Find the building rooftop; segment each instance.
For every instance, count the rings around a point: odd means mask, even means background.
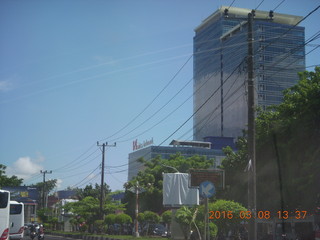
[[[221,16],[224,15],[224,10],[228,8],[228,15],[231,17],[237,17],[241,18],[242,17],[244,18],[248,16],[248,13],[252,11],[252,9],[241,8],[235,7],[221,6],[220,8],[208,17],[202,21],[202,23],[197,27],[196,27],[194,31],[197,32],[199,31],[210,23],[213,22]],[[299,16],[284,14],[274,12],[273,22],[283,24],[291,25],[295,25],[299,23],[303,18],[304,17]],[[264,18],[268,19],[269,17],[269,11],[267,11],[255,10],[255,17],[258,18]]]
[[[172,140],[172,142],[168,145],[179,146],[196,147],[207,148],[211,149],[211,142],[194,141],[188,141],[176,140]]]

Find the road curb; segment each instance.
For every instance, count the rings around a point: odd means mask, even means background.
[[[60,233],[54,234],[50,233],[45,235],[56,237],[60,237],[64,239],[68,239],[83,240],[120,240],[122,239],[111,238],[103,236],[98,236],[82,235],[78,235],[62,234],[63,233],[59,234]]]

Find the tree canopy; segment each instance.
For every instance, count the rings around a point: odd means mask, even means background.
[[[14,175],[10,177],[7,176],[5,171],[7,167],[5,165],[1,164],[0,165],[0,187],[11,187],[20,186],[22,184],[23,180]]]
[[[283,103],[270,107],[265,111],[259,111],[256,121],[256,142],[257,200],[257,207],[261,209],[276,210],[284,209],[288,211],[293,211],[297,209],[310,211],[310,214],[320,203],[320,192],[319,188],[320,180],[320,166],[319,162],[320,150],[319,144],[320,140],[320,70],[319,66],[314,72],[304,72],[299,74],[300,80],[296,85],[284,91]],[[238,152],[232,152],[229,148],[225,149],[226,157],[221,166],[226,170],[226,179],[230,185],[229,192],[225,191],[224,195],[230,199],[240,200],[242,203],[246,202],[245,191],[242,196],[238,194],[232,195],[240,189],[244,191],[247,179],[246,175],[243,171],[245,166],[248,162],[246,151],[247,144],[245,139],[239,139],[238,144]],[[301,196],[307,196],[302,199]]]
[[[95,198],[100,199],[101,192],[101,188],[99,184],[96,183],[94,187],[90,184],[91,185],[87,185],[83,188],[79,188],[75,189],[76,191],[77,196],[80,201],[86,197],[90,196]],[[108,185],[106,184],[104,184],[104,194],[107,195],[111,192],[111,191]]]
[[[188,173],[190,168],[197,169],[206,169],[214,165],[214,159],[206,159],[206,157],[197,155],[187,158],[183,157],[180,153],[176,153],[178,154],[173,155],[168,159],[163,159],[159,156],[156,157],[149,161],[145,161],[144,159],[139,159],[140,162],[144,163],[144,170],[139,172],[137,176],[135,177],[128,183],[127,188],[135,186],[138,180],[140,187],[146,191],[139,195],[139,207],[142,211],[149,210],[160,214],[164,211],[163,202],[163,178],[162,173],[172,173],[178,170],[179,172]],[[133,216],[134,206],[135,201],[134,198],[134,194],[126,190],[126,200],[128,203],[128,213]]]

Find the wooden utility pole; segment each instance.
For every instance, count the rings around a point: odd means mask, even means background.
[[[104,189],[104,168],[105,158],[105,147],[116,147],[116,143],[115,143],[112,145],[108,145],[108,143],[104,143],[101,145],[100,146],[98,141],[97,143],[97,146],[101,147],[102,145],[102,156],[101,173],[101,180],[100,197],[100,212],[101,216],[100,216],[102,220],[104,220],[103,207],[105,198],[104,200],[104,197],[105,196]]]
[[[248,173],[248,210],[251,211],[253,217],[249,221],[249,240],[257,240],[257,233],[255,217],[256,215],[256,168],[255,133],[255,105],[254,82],[254,59],[253,44],[254,40],[253,33],[253,23],[254,11],[248,14],[248,76],[248,148],[249,164]]]
[[[46,187],[45,184],[46,186],[45,176],[46,174],[50,174],[53,172],[51,171],[44,170],[46,171],[39,170],[41,171],[39,172],[43,174],[43,182],[42,197],[42,207],[45,208],[47,207],[46,196],[45,191]]]

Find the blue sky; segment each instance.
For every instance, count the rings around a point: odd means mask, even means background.
[[[52,170],[53,174],[47,175],[47,179],[59,179],[59,190],[69,186],[84,187],[86,184],[100,182],[99,165],[101,161],[101,151],[96,145],[97,141],[110,143],[117,142],[117,146],[106,150],[106,183],[114,190],[121,189],[127,178],[128,155],[132,150],[132,143],[136,138],[140,142],[153,138],[155,145],[159,145],[192,115],[192,45],[195,27],[222,5],[228,6],[234,1],[230,0],[209,1],[179,0],[172,1],[166,0],[95,0],[91,1],[75,0],[66,1],[30,0],[1,0],[0,5],[0,144],[0,162],[8,167],[7,172],[25,178],[25,185],[42,181],[40,170]],[[319,5],[319,0],[302,1],[298,0],[235,0],[233,6],[253,9],[260,5],[258,9],[268,11],[280,4],[276,11],[282,13],[305,16]],[[319,30],[320,9],[299,25],[306,27],[306,40]],[[168,145],[172,139],[192,139],[192,121],[189,122],[161,145]],[[319,64],[319,48],[306,56],[306,66]],[[319,39],[305,49],[307,53],[320,44]],[[176,97],[163,107],[172,96]]]

